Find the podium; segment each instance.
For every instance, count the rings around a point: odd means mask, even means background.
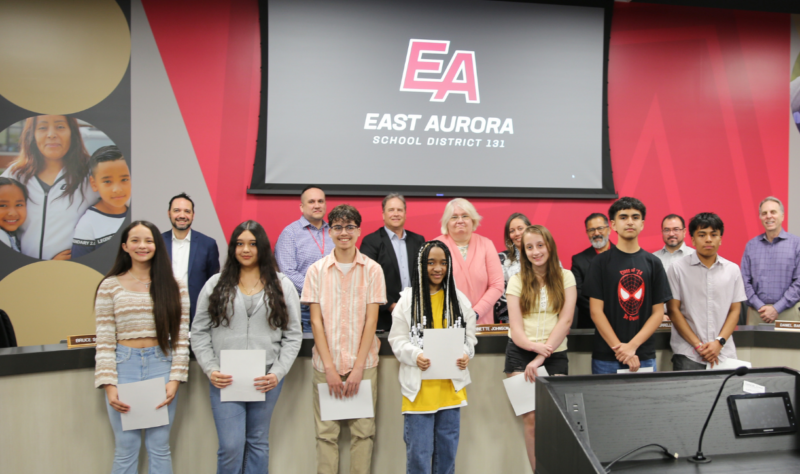
[[[689,463],[687,459],[696,453],[700,432],[723,380],[734,371],[725,370],[555,377],[544,377],[536,380],[536,449],[538,474],[586,474],[605,473],[605,465],[619,456],[639,446],[656,442],[664,446],[671,452],[679,454],[679,459],[666,459],[657,448],[640,451],[614,465],[611,472],[634,473],[800,473],[800,434],[742,437],[735,436],[726,400],[729,395],[741,394],[744,380],[764,386],[767,392],[788,392],[796,410],[800,372],[787,368],[758,368],[741,377],[733,377],[727,383],[709,423],[703,442],[703,453],[712,459],[712,463],[701,465]]]

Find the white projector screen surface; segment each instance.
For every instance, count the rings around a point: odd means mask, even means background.
[[[266,114],[266,154],[256,158],[263,161],[264,172],[254,174],[253,188],[298,190],[310,183],[363,194],[380,194],[389,189],[415,194],[452,195],[452,189],[472,190],[464,194],[493,196],[498,189],[518,189],[522,194],[539,189],[591,194],[603,190],[604,8],[595,7],[461,0],[390,1],[268,0],[267,29]]]

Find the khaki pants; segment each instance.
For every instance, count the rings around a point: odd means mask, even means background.
[[[792,321],[800,321],[800,302],[794,306],[779,313],[777,320]],[[749,306],[748,305],[747,316],[747,325],[774,325],[774,323],[765,323],[761,318],[757,310]],[[771,304],[766,306],[772,306]]]
[[[340,433],[341,423],[348,423],[351,434],[350,461],[350,474],[369,474],[371,469],[371,462],[375,432],[375,418],[368,418],[334,421],[321,421],[318,384],[327,382],[324,372],[314,370],[313,381],[313,396],[316,437],[317,461],[317,474],[337,474],[339,466],[339,453],[338,440]],[[373,407],[376,414],[377,388],[377,367],[364,370],[362,380],[371,380],[372,389]],[[346,380],[346,376],[342,376],[342,381]]]

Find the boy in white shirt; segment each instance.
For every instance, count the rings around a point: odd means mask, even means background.
[[[86,211],[77,224],[73,239],[72,255],[73,259],[89,253],[112,238],[120,228],[127,214],[128,208],[127,204],[131,194],[131,181],[130,170],[124,157],[117,146],[104,146],[95,151],[90,160],[90,174],[89,181],[93,191],[100,193],[100,200]]]

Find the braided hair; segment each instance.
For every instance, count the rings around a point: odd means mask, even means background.
[[[454,327],[456,321],[463,325],[463,315],[458,300],[456,287],[453,275],[452,258],[447,245],[440,241],[428,241],[422,246],[418,255],[416,269],[412,277],[412,295],[411,322],[412,332],[415,327],[419,333],[419,338],[421,343],[423,329],[434,327],[430,291],[430,279],[428,273],[428,260],[431,248],[441,248],[446,256],[447,270],[442,283],[442,288],[445,292],[445,303],[442,315],[442,328]]]

